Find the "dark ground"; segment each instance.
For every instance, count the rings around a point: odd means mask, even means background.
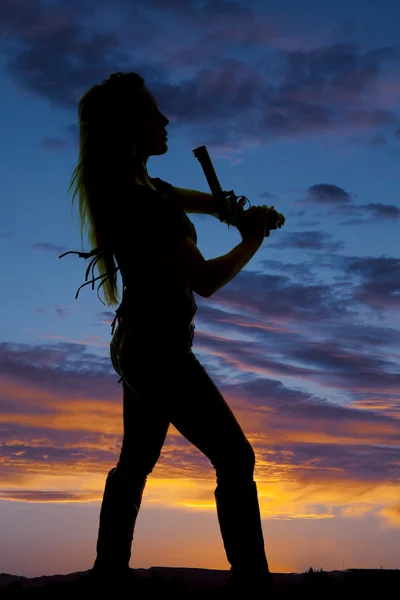
[[[224,586],[230,572],[204,569],[194,569],[153,567],[149,569],[131,569],[132,580],[129,584],[125,583],[122,592],[116,581],[107,590],[103,585],[98,588],[94,587],[87,572],[41,577],[31,579],[7,574],[0,574],[0,599],[7,598],[69,598],[73,600],[102,597],[111,598],[129,598],[133,600],[150,599],[156,597],[170,597],[186,599],[198,599],[211,600],[215,598],[231,598]],[[272,597],[278,599],[321,599],[326,600],[332,598],[362,600],[377,599],[382,600],[400,598],[400,570],[377,570],[356,569],[329,572],[310,570],[302,574],[272,574],[276,590]],[[244,593],[236,597],[248,600],[253,597],[262,598],[272,598],[266,594]]]

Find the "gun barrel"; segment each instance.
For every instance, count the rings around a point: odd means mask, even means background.
[[[208,182],[210,188],[213,194],[217,195],[222,194],[222,189],[217,176],[205,144],[193,150],[193,154],[199,161],[202,167]]]
[[[217,206],[219,216],[221,222],[227,219],[229,215],[229,210],[225,200],[225,195],[222,189],[217,176],[211,160],[205,145],[195,148],[193,151],[194,156],[198,159],[202,167],[212,194]]]

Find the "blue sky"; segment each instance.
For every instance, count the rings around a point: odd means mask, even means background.
[[[268,555],[272,571],[296,571],[310,567],[399,567],[394,548],[400,543],[399,465],[400,255],[399,237],[400,145],[400,10],[394,1],[321,3],[314,1],[227,2],[195,0],[115,2],[101,8],[94,2],[16,1],[0,6],[0,126],[3,141],[0,159],[0,242],[4,291],[0,334],[0,520],[4,532],[0,546],[0,570],[28,576],[90,568],[93,560],[99,505],[106,473],[118,457],[121,426],[121,390],[108,353],[114,309],[103,305],[88,285],[74,299],[88,263],[74,255],[58,260],[60,253],[81,249],[77,210],[71,211],[67,188],[77,157],[77,101],[87,89],[117,71],[139,71],[170,121],[167,154],[149,159],[148,172],[177,186],[209,191],[202,169],[191,150],[206,144],[223,188],[247,197],[254,204],[272,204],[287,217],[284,228],[273,232],[243,272],[211,299],[198,298],[194,350],[233,409],[257,454],[256,476]],[[170,565],[227,568],[213,503],[214,474],[207,460],[171,427],[159,462],[147,486],[137,530],[131,566]],[[241,240],[238,232],[211,217],[191,215],[203,255],[208,259],[227,252]]]

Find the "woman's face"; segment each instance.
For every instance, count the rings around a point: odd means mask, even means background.
[[[170,120],[159,111],[158,105],[154,98],[147,88],[144,88],[135,100],[133,117],[134,135],[134,139],[137,155],[144,157],[163,154],[168,151],[166,127]]]

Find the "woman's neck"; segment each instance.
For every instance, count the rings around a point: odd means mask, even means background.
[[[134,178],[133,183],[136,185],[140,185],[148,187],[150,187],[153,189],[155,189],[155,187],[151,181],[150,178],[148,180],[144,181],[138,178]]]
[[[150,177],[147,171],[147,159],[137,160],[133,164],[133,170],[132,168],[133,178],[133,183],[139,185],[143,185],[151,187],[154,187],[151,182]]]

